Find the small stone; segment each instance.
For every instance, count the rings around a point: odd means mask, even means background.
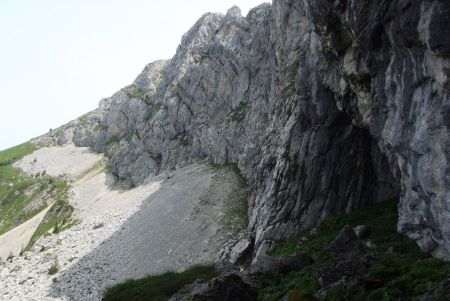
[[[370,236],[371,232],[371,228],[369,226],[365,225],[359,225],[353,228],[353,229],[356,235],[359,239],[364,239]]]
[[[371,240],[367,240],[365,243],[365,246],[370,249],[372,249],[376,247],[375,242],[374,244]]]

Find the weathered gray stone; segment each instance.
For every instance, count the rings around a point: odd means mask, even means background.
[[[255,197],[250,204],[250,227],[255,239],[254,254],[261,254],[266,245],[312,227],[330,215],[347,212],[359,207],[385,200],[400,197],[398,230],[417,241],[421,248],[443,258],[450,259],[450,141],[449,137],[450,107],[450,79],[448,1],[412,0],[374,1],[312,1],[274,0],[272,4],[263,4],[251,10],[246,17],[241,16],[238,8],[232,8],[226,15],[206,14],[185,34],[172,60],[148,65],[134,83],[102,102],[86,130],[78,121],[71,125],[75,142],[82,145],[88,143],[109,156],[111,168],[121,179],[138,183],[171,167],[207,158],[216,163],[236,163],[254,191]]]
[[[308,266],[314,263],[313,259],[310,255],[305,253],[289,256],[283,256],[279,258],[275,258],[268,256],[256,263],[252,264],[248,272],[249,276],[268,274],[276,273],[287,274],[293,271],[299,271]]]
[[[235,264],[243,260],[248,254],[250,250],[252,245],[252,241],[248,238],[245,238],[241,240],[231,249],[229,262],[232,264]]]

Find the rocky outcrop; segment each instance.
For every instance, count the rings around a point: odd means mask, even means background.
[[[176,54],[170,61],[149,64],[133,83],[101,103],[98,123],[73,138],[81,145],[88,143],[108,155],[112,169],[120,178],[138,184],[147,178],[173,166],[208,158],[216,163],[236,163],[254,191],[250,200],[250,228],[254,237],[254,255],[256,259],[264,254],[274,242],[311,227],[331,215],[399,196],[399,230],[417,241],[422,249],[442,258],[450,259],[450,193],[449,170],[450,55],[449,24],[450,5],[445,1],[353,1],[349,0],[315,1],[274,0],[272,4],[261,4],[243,17],[237,7],[231,8],[226,15],[206,14],[184,35]]]
[[[253,285],[246,281],[236,274],[230,274],[215,278],[208,282],[197,281],[185,287],[179,292],[170,298],[169,301],[210,301],[214,300],[221,301],[232,301],[236,300],[249,301],[257,301],[257,290]]]

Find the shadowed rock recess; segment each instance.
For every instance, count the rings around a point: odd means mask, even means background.
[[[107,154],[112,170],[120,179],[136,184],[171,167],[209,158],[216,163],[236,163],[254,191],[249,200],[253,253],[254,260],[266,253],[275,242],[313,226],[328,216],[392,198],[399,198],[399,231],[416,240],[422,249],[442,258],[450,259],[450,79],[450,6],[448,1],[406,0],[378,1],[324,0],[312,1],[274,0],[272,4],[261,4],[243,17],[237,7],[231,8],[226,15],[206,13],[184,36],[172,60],[155,62],[146,66],[134,83],[101,102],[98,109],[38,140],[73,141],[80,146],[91,146]]]

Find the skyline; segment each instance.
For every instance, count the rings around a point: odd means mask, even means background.
[[[234,5],[234,1],[219,1],[195,0],[188,3],[178,0],[168,3],[140,0],[129,1],[121,0],[76,1],[70,0],[64,2],[53,0],[39,1],[24,0],[20,1],[1,1],[0,6],[0,34],[4,45],[0,50],[0,97],[2,105],[0,112],[0,149],[8,148],[45,133],[51,128],[56,128],[96,108],[100,99],[108,97],[125,86],[131,83],[147,64],[158,59],[169,59],[174,55],[184,33],[206,12],[217,12],[224,13]],[[250,9],[266,1],[244,0],[238,4],[244,17]]]

